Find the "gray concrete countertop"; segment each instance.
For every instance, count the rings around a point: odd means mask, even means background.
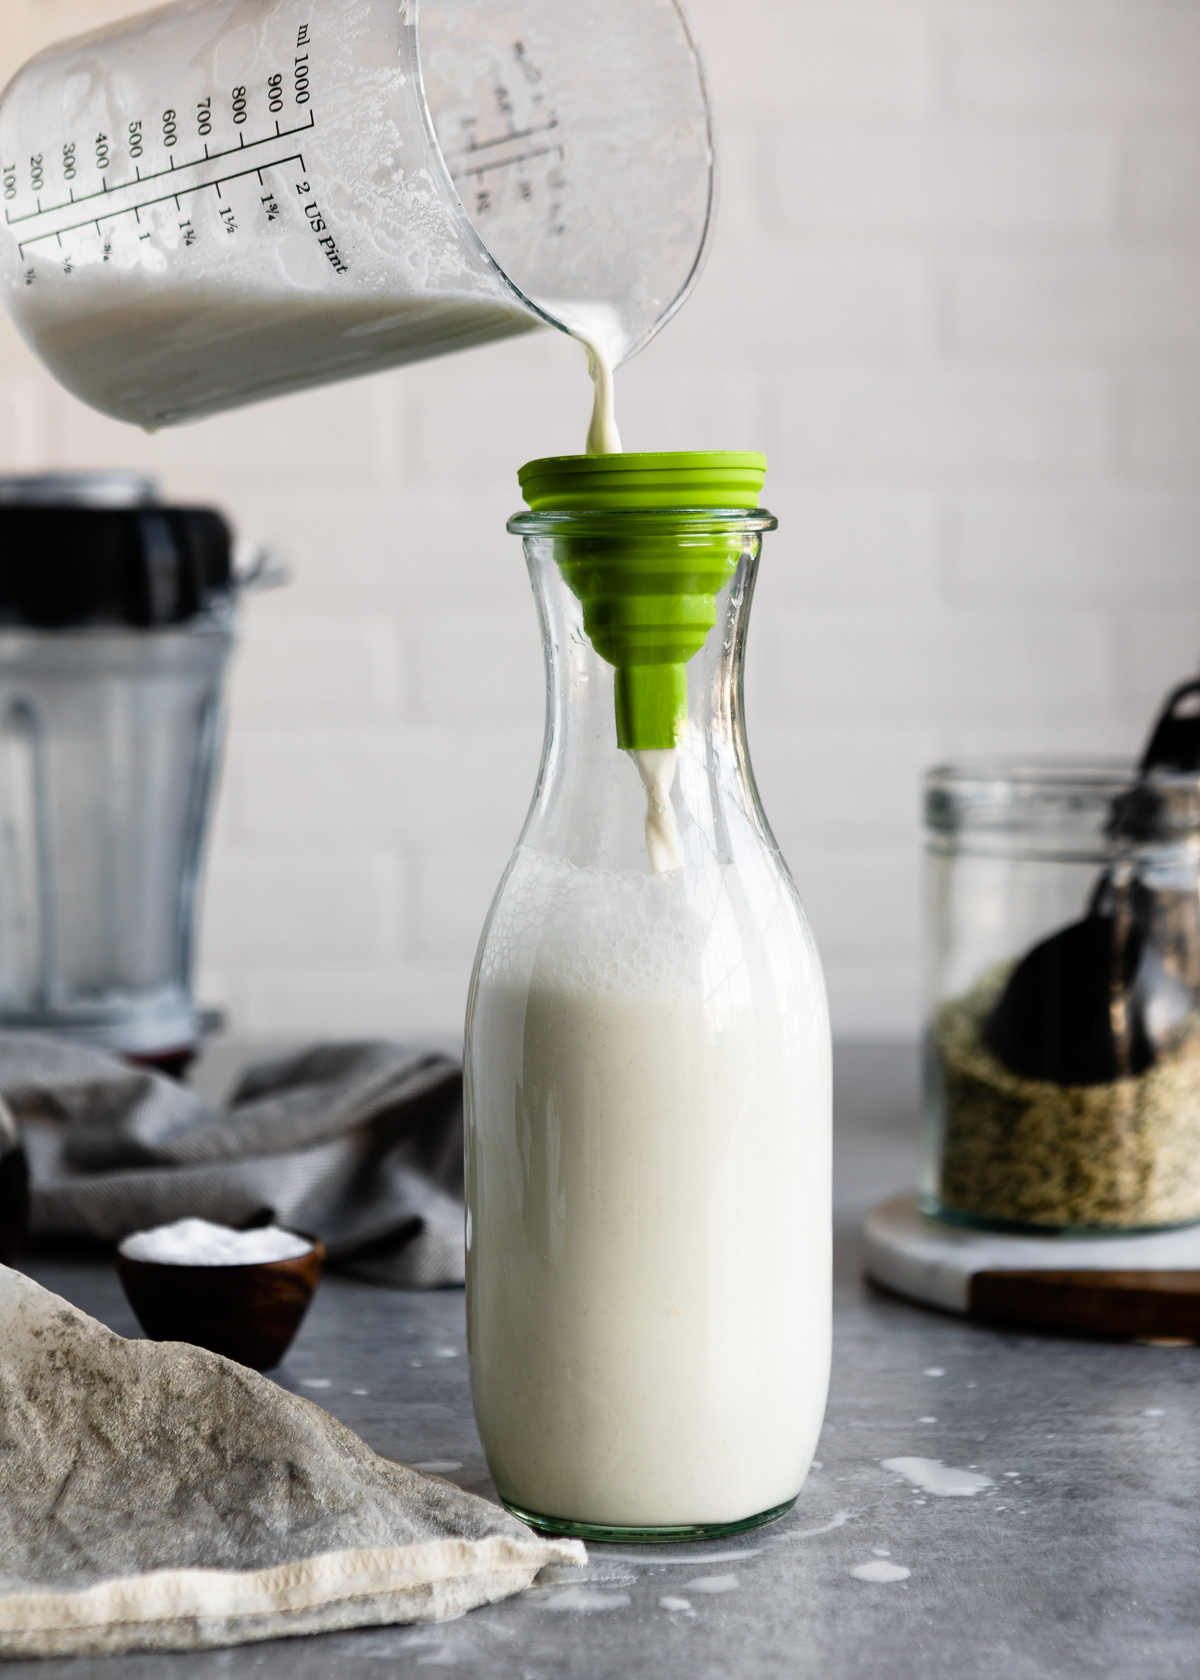
[[[730,1543],[664,1550],[593,1547],[585,1572],[446,1625],[322,1636],[209,1653],[14,1664],[45,1680],[249,1680],[395,1680],[425,1671],[498,1680],[843,1680],[1193,1680],[1200,1671],[1200,1351],[993,1331],[874,1294],[861,1282],[858,1227],[870,1202],[915,1180],[915,1056],[891,1047],[854,1047],[839,1056],[837,1088],[836,1333],[832,1391],[817,1464],[793,1512],[778,1524]],[[433,1469],[484,1495],[492,1492],[471,1417],[461,1293],[399,1294],[328,1278],[279,1379],[328,1408],[382,1452]],[[38,1257],[28,1271],[123,1334],[137,1333],[109,1262]],[[936,1496],[881,1464],[891,1458],[932,1459],[991,1478],[975,1496]],[[880,1560],[907,1568],[907,1579],[877,1583],[854,1576],[854,1568]]]

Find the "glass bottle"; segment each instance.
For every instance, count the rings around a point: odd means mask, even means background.
[[[820,1430],[828,1381],[830,1324],[830,1067],[828,1019],[820,963],[799,899],[757,798],[744,732],[741,666],[762,534],[777,522],[754,505],[762,473],[746,507],[544,508],[513,517],[508,529],[522,535],[542,625],[549,692],[544,752],[530,813],[485,925],[472,983],[467,1026],[467,1280],[471,1383],[481,1438],[500,1498],[535,1528],[601,1539],[668,1540],[736,1532],[782,1514],[803,1485]],[[678,466],[655,494],[680,499]],[[606,476],[623,469],[598,467],[585,502]]]
[[[1151,784],[1138,783],[1134,764],[1117,760],[995,761],[937,766],[927,777],[925,803],[928,844],[925,1132],[922,1205],[933,1216],[963,1225],[1060,1231],[1129,1231],[1200,1220],[1200,777],[1160,773]],[[995,1027],[1013,975],[1041,951],[1072,963],[1072,983],[1041,1023],[1059,1051],[1061,1067],[1024,1066]],[[1104,1027],[1111,1066],[1086,1067],[1096,1054],[1081,1057],[1097,1027]],[[1140,802],[1119,843],[1113,839],[1114,813]]]

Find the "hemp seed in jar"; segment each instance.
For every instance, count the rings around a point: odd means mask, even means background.
[[[1147,780],[1127,761],[998,761],[940,766],[927,776],[925,804],[928,845],[925,1131],[922,1206],[935,1217],[966,1225],[1063,1231],[1134,1231],[1200,1221],[1200,775],[1165,770]]]

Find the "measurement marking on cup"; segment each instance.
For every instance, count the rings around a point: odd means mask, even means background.
[[[38,198],[36,210],[13,216],[6,208],[6,222],[11,226],[61,210],[138,185],[146,184],[170,174],[198,167],[204,162],[238,154],[248,147],[243,137],[239,146],[211,153],[206,144],[203,158],[176,166],[172,159],[168,169],[149,173],[143,177],[135,165],[135,180],[109,184],[103,176],[101,188],[60,203],[43,208]],[[308,122],[282,132],[276,122],[276,135],[268,135],[249,143],[249,147],[259,146],[315,128],[315,112],[311,112]]]
[[[471,136],[468,149],[472,154],[504,143],[532,137],[537,134],[553,131],[559,127],[557,116],[553,116],[549,122],[522,130],[515,130],[485,141],[477,141]]]
[[[113,210],[100,217],[89,217],[45,234],[35,235],[19,243],[18,248],[23,257],[25,248],[56,238],[61,246],[62,235],[94,224],[99,232],[102,222],[115,220],[132,213],[140,224],[141,211],[166,202],[175,202],[178,209],[180,197],[212,189],[221,197],[221,186],[247,176],[261,176],[262,169],[281,167],[289,163],[298,163],[301,170],[305,171],[304,154],[292,154],[263,165],[259,165],[167,193],[155,198]]]
[[[557,153],[561,160],[565,162],[565,146],[561,144],[555,146],[548,146],[519,153],[515,156],[477,164],[457,171],[451,170],[452,179],[475,177],[481,178],[485,174],[493,170],[512,167],[539,157]]]

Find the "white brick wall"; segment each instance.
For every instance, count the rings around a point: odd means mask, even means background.
[[[768,499],[783,523],[766,554],[750,649],[749,714],[760,788],[815,922],[843,1034],[914,1028],[919,914],[918,771],[946,752],[1132,750],[1161,691],[1200,657],[1200,0],[737,0],[691,0],[718,104],[724,162],[721,230],[706,277],[682,316],[620,379],[627,447],[764,446],[772,459]],[[92,415],[56,389],[7,328],[0,328],[0,469],[138,463],[161,473],[169,492],[223,503],[245,531],[278,542],[294,559],[294,585],[249,607],[206,910],[203,991],[227,1004],[243,1033],[453,1031],[459,1023],[475,936],[533,789],[543,710],[535,624],[516,543],[503,533],[521,460],[578,446],[589,409],[580,353],[556,337],[524,340],[147,439]],[[4,0],[1,75],[44,42],[130,10],[130,0]]]

